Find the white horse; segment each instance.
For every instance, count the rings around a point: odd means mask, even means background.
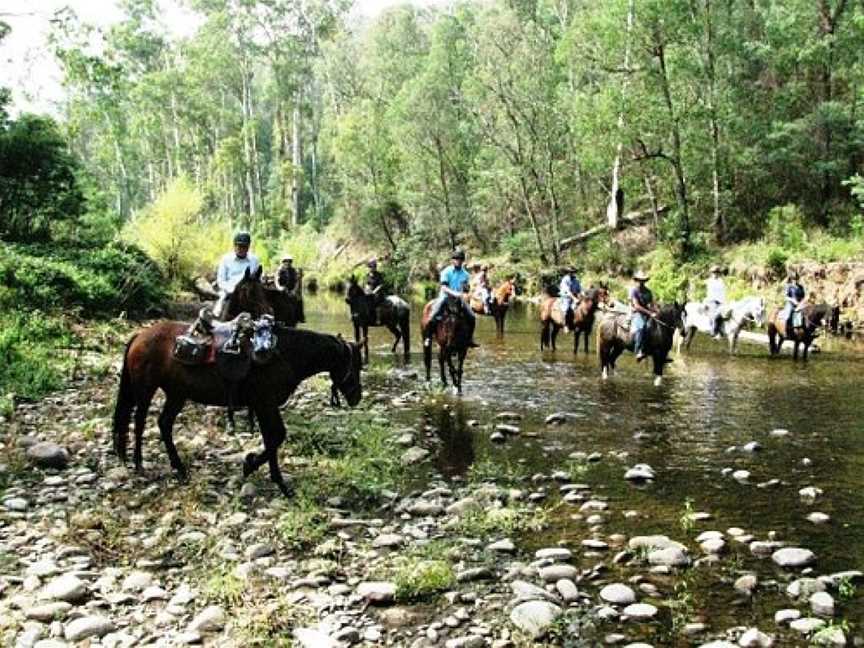
[[[755,322],[760,328],[765,324],[766,310],[765,300],[760,297],[752,296],[737,301],[731,302],[720,307],[719,314],[722,320],[721,327],[721,332],[728,340],[730,353],[735,353],[738,337],[741,330],[746,322]],[[676,353],[680,353],[682,343],[686,344],[684,348],[688,351],[697,330],[710,335],[713,331],[713,326],[711,321],[712,309],[704,303],[698,302],[687,302],[683,317],[685,334],[677,338]]]

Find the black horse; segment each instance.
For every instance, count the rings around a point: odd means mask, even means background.
[[[779,354],[780,350],[785,339],[788,339],[794,343],[793,359],[798,359],[799,345],[803,345],[803,360],[807,359],[810,346],[815,338],[818,337],[818,330],[825,322],[830,326],[835,322],[839,322],[839,308],[823,303],[815,305],[805,305],[801,310],[801,326],[795,327],[791,331],[787,331],[787,323],[781,316],[782,310],[776,311],[768,324],[768,332],[770,352],[772,356]]]
[[[683,307],[676,302],[670,305],[661,305],[657,315],[649,320],[646,326],[643,343],[645,354],[653,359],[653,372],[655,376],[655,385],[661,385],[663,370],[672,346],[674,330],[678,329],[683,335]],[[632,333],[626,325],[628,315],[606,315],[600,322],[598,330],[598,351],[603,377],[606,378],[614,372],[616,360],[625,349],[633,351],[634,343],[632,339]]]
[[[369,363],[368,336],[368,330],[370,326],[386,326],[395,337],[391,351],[395,353],[401,339],[403,345],[403,357],[407,363],[410,357],[409,327],[410,311],[409,304],[397,296],[388,296],[380,304],[376,304],[377,295],[367,294],[357,281],[355,276],[350,277],[345,301],[349,305],[356,343],[362,345],[365,365]]]

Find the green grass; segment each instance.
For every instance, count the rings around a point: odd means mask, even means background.
[[[230,608],[238,606],[242,603],[246,586],[244,582],[232,572],[229,565],[219,567],[213,571],[205,583],[203,589],[203,597],[208,603],[222,605]]]
[[[419,559],[412,557],[405,557],[398,560],[393,580],[396,585],[396,598],[400,601],[417,601],[450,589],[455,585],[456,581],[454,570],[448,562],[438,559]]]
[[[74,362],[68,348],[76,342],[70,331],[70,321],[65,317],[50,317],[35,313],[23,312],[7,312],[0,315],[0,392],[5,398],[4,410],[9,410],[10,393],[32,399],[62,387]]]
[[[315,545],[323,540],[327,532],[327,520],[325,512],[311,499],[304,497],[295,499],[291,504],[289,509],[280,515],[276,527],[279,539],[286,548],[296,550],[307,548]]]
[[[548,525],[550,510],[545,508],[533,508],[508,506],[500,508],[489,508],[470,512],[460,517],[452,526],[455,532],[472,537],[485,537],[493,535],[506,535],[529,532],[536,532],[543,529]]]

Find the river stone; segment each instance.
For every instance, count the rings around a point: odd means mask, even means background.
[[[739,639],[738,645],[744,648],[770,648],[774,643],[774,638],[762,632],[757,628],[750,628],[743,633]]]
[[[468,635],[466,636],[453,638],[446,641],[445,648],[484,648],[486,645],[486,640],[482,637],[478,635]]]
[[[26,451],[26,458],[33,464],[41,468],[64,469],[68,465],[69,459],[69,454],[66,449],[53,443],[45,442],[39,442],[29,447]]]
[[[754,541],[749,544],[751,553],[755,556],[760,557],[766,557],[775,552],[783,546],[783,543],[778,541]]]
[[[568,561],[572,558],[572,552],[568,549],[561,547],[555,547],[551,548],[546,548],[535,551],[535,557],[539,560]]]
[[[510,539],[506,538],[501,540],[491,543],[485,548],[490,551],[494,551],[504,553],[510,553],[514,552],[516,548],[514,543]]]
[[[577,587],[573,581],[569,579],[562,579],[556,582],[555,587],[565,602],[570,603],[579,599],[579,592]]]
[[[63,601],[56,601],[58,602],[47,603],[25,609],[25,618],[38,621],[45,623],[64,618],[69,610],[73,607],[70,603]]]
[[[790,628],[802,634],[810,634],[820,629],[825,626],[825,621],[821,619],[810,617],[794,619],[790,624]]]
[[[518,580],[514,580],[510,585],[516,599],[525,601],[538,600],[544,600],[558,602],[555,597],[544,589],[526,581]]]
[[[413,503],[408,510],[412,515],[423,516],[436,516],[441,515],[444,511],[443,507],[439,504],[423,500],[420,500]]]
[[[208,606],[196,615],[187,628],[186,632],[203,634],[217,632],[224,628],[226,619],[224,610],[219,606]]]
[[[638,620],[645,620],[653,618],[658,612],[657,608],[651,604],[643,603],[635,603],[624,607],[623,614],[627,617]]]
[[[812,594],[809,599],[811,609],[814,615],[825,617],[833,617],[835,612],[835,605],[833,597],[828,593],[823,591]]]
[[[121,587],[122,591],[127,592],[140,592],[152,585],[153,581],[152,575],[148,572],[134,571],[127,576],[124,580]]]
[[[463,515],[470,512],[480,510],[481,506],[479,501],[473,497],[464,497],[449,505],[446,509],[446,513],[453,515]]]
[[[419,446],[415,446],[407,449],[401,456],[401,462],[403,466],[409,466],[420,462],[426,459],[430,454],[428,450]]]
[[[758,584],[758,577],[754,574],[744,574],[736,580],[733,587],[738,592],[747,596],[751,596]]]
[[[751,474],[748,470],[737,470],[732,472],[732,476],[736,481],[744,483],[748,481]]]
[[[712,642],[699,645],[699,648],[737,648],[736,644],[723,640],[710,641]]]
[[[115,631],[116,627],[110,619],[102,616],[86,616],[74,620],[67,624],[64,629],[64,635],[67,640],[75,642],[82,640],[89,637],[102,637],[107,634]]]
[[[156,586],[152,586],[145,589],[141,594],[140,601],[146,603],[158,600],[168,600],[168,593],[163,588]]]
[[[801,614],[797,609],[782,609],[774,613],[774,620],[777,625],[782,625],[800,618]]]
[[[396,585],[391,582],[385,582],[381,581],[373,582],[367,581],[360,583],[357,587],[357,594],[364,598],[371,603],[378,604],[385,604],[390,603],[394,600],[396,591]]]
[[[708,530],[710,531],[705,531],[696,537],[696,542],[700,544],[708,540],[717,539],[723,539],[724,535],[720,532],[715,530]]]
[[[275,549],[271,545],[264,543],[257,543],[246,548],[245,555],[248,560],[255,560],[273,555],[275,553]]]
[[[799,490],[799,498],[809,501],[813,501],[823,494],[823,490],[817,487],[809,486],[810,487],[805,487]]]
[[[573,579],[577,577],[578,571],[575,567],[565,564],[555,564],[550,566],[539,568],[539,576],[547,583],[553,583],[562,579]]]
[[[33,648],[69,648],[70,645],[64,641],[57,639],[43,639],[36,642],[33,646]]]
[[[404,540],[403,536],[398,534],[386,533],[378,535],[373,541],[371,545],[375,548],[394,548],[403,544]]]
[[[545,418],[545,424],[548,425],[558,424],[562,424],[570,420],[574,420],[579,418],[579,415],[569,412],[556,412],[549,415]]]
[[[778,428],[772,430],[769,432],[770,436],[777,438],[785,437],[789,435],[789,430],[782,428]]]
[[[672,567],[684,567],[690,565],[690,558],[678,547],[671,546],[666,548],[652,551],[648,554],[648,562],[652,565],[660,565]]]
[[[762,445],[755,441],[750,441],[741,448],[746,452],[756,452],[762,449]]]
[[[813,593],[825,591],[826,585],[823,581],[813,578],[800,578],[795,580],[786,587],[786,594],[793,598],[797,598],[802,597],[809,598]]]
[[[463,583],[464,582],[470,582],[480,580],[487,580],[493,577],[492,571],[486,567],[473,567],[475,568],[470,568],[457,572],[456,577],[457,582]]]
[[[295,628],[293,632],[293,636],[296,642],[296,645],[302,648],[336,648],[337,642],[332,639],[327,635],[315,629],[309,628]]]
[[[643,481],[655,479],[656,474],[654,470],[650,465],[644,464],[637,464],[625,472],[625,479],[631,481]]]
[[[634,536],[629,540],[628,545],[631,550],[648,549],[665,549],[671,547],[675,547],[685,552],[686,546],[663,535],[651,535],[649,536]]]
[[[720,554],[725,548],[726,542],[721,538],[711,538],[700,543],[700,547],[705,553],[712,554]]]
[[[520,429],[518,426],[507,424],[499,424],[494,427],[495,431],[499,432],[506,435],[520,435]]]
[[[510,615],[511,622],[522,631],[536,639],[542,637],[562,612],[561,608],[547,601],[541,600],[531,600],[520,604],[513,608]]]
[[[83,602],[87,597],[87,589],[85,583],[72,574],[66,574],[49,582],[40,592],[37,597],[40,600],[57,600],[64,601],[75,604]]]
[[[841,627],[830,627],[822,630],[817,636],[813,638],[812,643],[816,645],[827,646],[847,646],[847,639]]]
[[[772,560],[778,565],[785,568],[795,568],[804,567],[811,564],[815,561],[815,554],[811,551],[807,549],[792,547],[786,547],[775,551],[772,555]]]
[[[26,512],[29,506],[29,505],[26,499],[18,497],[13,497],[3,501],[3,505],[7,510],[15,512]]]
[[[602,588],[599,594],[601,599],[609,603],[617,605],[628,605],[633,603],[637,600],[634,591],[627,585],[620,583],[613,583]]]
[[[814,524],[824,524],[830,521],[830,516],[824,513],[820,512],[812,512],[805,518],[810,522]]]

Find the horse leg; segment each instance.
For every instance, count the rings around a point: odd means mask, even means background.
[[[188,472],[179,455],[173,441],[173,425],[177,416],[182,409],[185,403],[185,399],[181,397],[177,397],[168,395],[164,406],[158,420],[158,425],[160,430],[160,434],[172,467],[177,472],[179,480],[184,480],[188,477]]]
[[[460,349],[458,356],[458,392],[461,396],[462,390],[463,368],[466,355],[468,349]]]
[[[444,386],[448,385],[445,372],[445,361],[449,361],[449,351],[446,346],[441,346],[439,353],[439,365],[441,381]]]
[[[407,313],[400,321],[400,332],[403,344],[404,358],[406,364],[410,359],[410,350],[409,339],[410,325]]]
[[[587,326],[583,332],[584,342],[584,353],[587,355],[589,352],[589,338],[590,338],[593,326],[593,320],[590,325]]]
[[[364,364],[368,365],[369,361],[369,328],[367,324],[362,327],[363,340],[364,358]]]
[[[426,344],[424,339],[422,342],[423,350],[423,357],[426,374],[426,380],[428,383],[431,379],[431,356],[432,352],[431,347],[431,340],[430,344]]]
[[[652,357],[653,363],[653,372],[655,376],[654,381],[654,386],[659,386],[662,384],[662,380],[663,368],[665,364],[665,359],[662,354],[655,353]]]
[[[143,462],[142,455],[143,435],[150,406],[155,390],[148,389],[137,398],[134,420],[134,430],[135,442],[133,454],[133,461],[135,470],[140,472]]]
[[[554,352],[557,350],[556,344],[557,338],[560,328],[558,325],[553,322],[549,325],[551,326],[550,341],[551,348]]]
[[[388,330],[396,337],[391,348],[391,353],[395,353],[399,342],[401,339],[401,334],[399,330],[392,321],[388,321],[385,325]]]
[[[574,344],[573,351],[574,355],[578,355],[579,342],[580,336],[582,332],[580,327],[574,328],[573,334],[574,336]]]
[[[697,330],[695,326],[692,326],[687,329],[685,336],[685,350],[689,352],[694,338]]]
[[[793,353],[793,360],[797,360],[798,359],[799,347],[799,343],[797,340],[794,342]]]
[[[548,321],[541,321],[540,344],[540,348],[541,352],[548,346],[549,342],[549,325]]]
[[[264,406],[257,411],[261,426],[264,449],[261,457],[266,457],[270,471],[270,478],[278,487],[285,497],[291,498],[294,493],[293,487],[284,480],[278,461],[278,451],[286,436],[286,431],[278,407]]]

